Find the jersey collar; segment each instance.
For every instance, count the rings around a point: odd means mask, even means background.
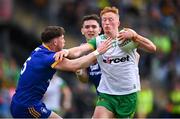
[[[47,49],[50,51],[52,50],[48,47],[48,46],[43,43],[42,45]]]

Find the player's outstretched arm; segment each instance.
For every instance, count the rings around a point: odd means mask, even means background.
[[[77,58],[88,53],[93,51],[94,49],[91,48],[93,47],[89,47],[91,46],[87,43],[84,44],[77,47],[74,47],[67,50],[69,51],[68,58]]]
[[[63,57],[68,57],[66,58],[72,59],[77,58],[83,55],[87,54],[92,51],[93,51],[92,47],[90,47],[90,45],[86,43],[80,46],[75,47],[68,49],[64,49],[58,52],[54,55],[56,61],[60,60],[61,61]]]
[[[96,59],[96,55],[97,56],[106,52],[111,46],[112,39],[108,38],[110,39],[108,39],[101,44],[96,50],[89,54],[85,56],[83,56],[79,58],[71,60],[67,59],[68,58],[63,58],[62,61],[61,61],[54,66],[53,68],[66,71],[71,71],[75,72],[77,70],[82,68],[86,68],[90,66]]]
[[[155,52],[156,50],[156,46],[148,39],[142,36],[137,34],[138,35],[134,37],[134,41],[138,43],[140,48],[148,52]]]

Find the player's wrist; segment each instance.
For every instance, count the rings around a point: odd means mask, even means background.
[[[95,50],[94,52],[93,50],[93,54],[96,56],[100,55],[101,54],[97,51],[99,50]]]
[[[139,36],[136,32],[136,34],[134,34],[132,40],[135,42],[137,42]]]
[[[133,41],[136,42],[138,37],[138,35],[134,30],[130,29],[128,29],[131,34],[132,38]]]

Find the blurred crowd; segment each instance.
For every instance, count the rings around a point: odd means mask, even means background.
[[[180,4],[180,0],[32,0],[28,1],[22,0],[0,0],[0,79],[0,117],[11,117],[9,111],[9,104],[18,79],[20,68],[23,62],[19,62],[18,59],[26,59],[28,55],[20,55],[13,57],[13,52],[18,49],[10,42],[16,42],[16,44],[22,44],[22,42],[31,42],[32,39],[28,38],[28,39],[19,40],[19,37],[13,37],[11,41],[7,29],[11,27],[4,27],[7,26],[14,25],[21,28],[23,32],[32,34],[26,37],[32,36],[38,45],[40,32],[44,26],[51,25],[59,25],[64,27],[66,31],[67,39],[65,38],[68,43],[66,47],[72,47],[78,45],[85,40],[81,35],[80,31],[81,25],[81,20],[84,15],[95,13],[99,15],[100,10],[106,6],[116,6],[120,11],[121,30],[124,27],[129,27],[135,29],[138,33],[147,37],[155,43],[157,47],[157,52],[154,54],[149,54],[139,51],[140,55],[140,60],[139,65],[142,89],[138,96],[138,103],[136,117],[146,118],[149,117],[180,117],[180,44],[180,17],[179,12]],[[83,84],[78,81],[74,73],[66,72],[61,72],[60,75],[66,81],[72,92],[72,106],[65,117],[76,117],[80,118],[87,117],[91,117],[94,108],[96,97],[95,91],[91,84]],[[24,51],[29,51],[26,49],[34,49],[31,47],[24,47]],[[29,52],[25,54],[31,53]]]

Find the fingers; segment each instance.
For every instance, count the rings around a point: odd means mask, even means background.
[[[59,59],[61,62],[63,58],[63,54],[59,53],[60,55]]]
[[[56,62],[59,58],[59,56],[58,51],[57,54],[56,52],[54,56],[53,56],[55,59]]]
[[[120,40],[125,40],[127,36],[127,32],[126,31],[123,31],[119,32],[117,39],[118,38]]]
[[[104,53],[105,52],[110,48],[112,47],[112,41],[113,43],[112,38],[109,37],[103,42],[102,43],[97,49],[100,54]]]
[[[105,46],[104,48],[107,49],[111,48],[113,40],[112,42],[112,38],[108,37],[110,38],[107,38],[107,40],[103,42]]]
[[[64,57],[67,57],[69,54],[69,50],[67,49],[63,49],[64,53],[63,51],[64,55]]]
[[[55,61],[61,60],[60,61],[64,60],[63,59],[63,57],[67,57],[69,55],[69,51],[67,49],[63,49],[63,50],[58,52],[54,55],[55,59]]]
[[[119,39],[121,38],[117,38],[118,41],[124,42],[126,39],[125,38]]]
[[[107,49],[110,49],[111,48],[114,41],[110,40],[112,41],[108,42]]]
[[[133,35],[132,31],[128,30],[130,29],[126,29],[123,31],[119,32],[118,37],[119,40],[123,40],[123,41],[127,39],[132,39],[134,35]]]
[[[109,39],[108,37],[106,41],[104,41],[104,44],[108,46],[112,45],[112,41],[113,43],[112,38],[109,37]]]
[[[55,59],[55,61],[59,61],[58,60],[62,61],[63,57],[63,53],[61,52],[62,51],[58,52],[54,55]]]
[[[55,61],[58,61],[60,57],[60,53],[56,53],[55,56]]]
[[[112,46],[112,42],[107,48],[107,50],[111,48]]]

